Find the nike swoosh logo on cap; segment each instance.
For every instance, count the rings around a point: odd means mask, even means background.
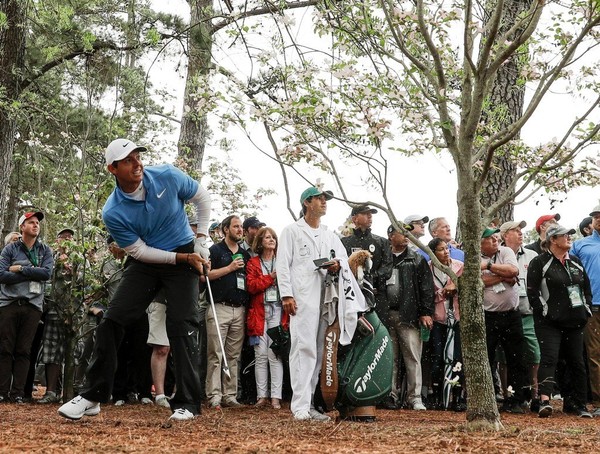
[[[159,198],[160,199],[166,190],[166,187],[161,193],[157,194],[157,198]]]
[[[128,142],[123,145],[121,146],[124,148],[128,146],[129,144],[129,142]]]

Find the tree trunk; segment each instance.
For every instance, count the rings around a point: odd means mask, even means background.
[[[181,127],[178,145],[178,154],[192,169],[201,171],[205,147],[209,132],[206,113],[202,109],[198,109],[198,100],[196,96],[199,87],[209,82],[206,77],[210,68],[212,51],[212,37],[210,31],[210,23],[212,1],[206,0],[188,0],[191,10],[191,27],[188,42],[188,57],[189,57]]]
[[[467,166],[463,169],[457,166],[459,182],[458,197],[459,217],[465,255],[465,266],[462,276],[459,280],[459,295],[461,314],[461,341],[465,371],[467,396],[467,421],[469,426],[480,428],[487,427],[498,431],[502,426],[496,402],[490,366],[487,357],[487,352],[483,303],[483,291],[480,267],[480,249],[481,215],[478,198],[478,191],[474,190],[474,176],[471,167]]]
[[[525,88],[525,84],[519,84],[520,73],[527,56],[526,52],[521,52],[516,54],[500,67],[493,83],[487,110],[483,112],[482,119],[483,123],[492,122],[499,127],[505,127],[520,118],[523,112]],[[481,202],[483,207],[488,207],[497,201],[499,196],[508,192],[512,194],[515,188],[513,182],[517,170],[512,158],[510,144],[507,144],[498,150],[493,159],[493,164],[481,193]],[[502,22],[501,33],[513,26],[521,13],[528,10],[531,4],[531,0],[516,0],[505,3]],[[510,203],[503,207],[496,213],[490,213],[494,217],[498,217],[502,223],[513,219],[514,213],[514,205]],[[519,139],[520,134],[514,138]],[[491,3],[495,6],[495,1]]]
[[[12,109],[16,107],[12,104],[18,99],[21,92],[20,85],[21,75],[24,68],[24,64],[26,29],[26,2],[19,0],[0,0],[0,10],[7,16],[7,23],[5,27],[0,27],[0,87],[4,92],[0,104],[0,231],[4,230],[4,219],[6,215],[7,203],[10,192],[10,179],[13,163],[13,156],[17,131],[16,121]]]

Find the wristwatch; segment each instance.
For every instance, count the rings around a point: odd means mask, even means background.
[[[492,262],[490,259],[487,263],[486,269],[489,271],[491,271],[492,263]]]
[[[22,272],[23,270],[23,266],[21,265],[19,265],[19,272]]]

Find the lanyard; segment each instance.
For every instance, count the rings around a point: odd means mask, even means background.
[[[25,243],[21,242],[21,245],[27,257],[34,267],[37,267],[39,262],[38,261],[38,257],[36,253],[35,252],[35,242],[31,250],[29,250]]]
[[[261,257],[259,259],[263,267],[267,272],[266,274],[271,274],[274,268],[275,258],[271,259],[271,265],[270,269],[268,268],[266,263],[265,263]]]

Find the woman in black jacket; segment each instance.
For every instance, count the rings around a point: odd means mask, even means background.
[[[581,263],[577,258],[568,254],[572,244],[570,235],[575,233],[574,229],[568,229],[559,225],[553,225],[548,229],[545,244],[546,250],[530,262],[527,275],[528,297],[533,310],[536,335],[540,344],[541,358],[538,374],[540,401],[539,417],[549,417],[554,410],[548,401],[555,381],[555,372],[560,350],[563,354],[571,373],[573,392],[571,399],[574,413],[581,417],[592,418],[585,405],[586,399],[587,379],[583,356],[583,329],[591,312],[591,292],[589,280]]]

